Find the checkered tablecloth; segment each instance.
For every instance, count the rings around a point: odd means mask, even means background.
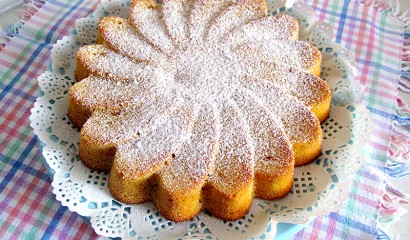
[[[353,239],[394,238],[395,234],[389,228],[402,206],[409,200],[407,195],[394,188],[391,179],[408,180],[409,154],[407,149],[410,145],[405,128],[410,125],[409,113],[398,96],[398,89],[409,91],[408,83],[410,60],[410,19],[397,14],[396,9],[387,2],[377,1],[348,1],[338,0],[322,1],[312,0],[307,2],[315,9],[316,17],[331,24],[334,30],[335,41],[350,49],[356,57],[359,74],[356,80],[366,89],[361,99],[371,112],[374,120],[375,129],[365,153],[368,162],[356,175],[347,200],[340,210],[323,217],[318,217],[293,237],[297,239]],[[41,158],[36,139],[29,125],[30,110],[37,97],[41,95],[36,78],[45,71],[49,63],[52,45],[73,30],[76,19],[88,16],[98,6],[98,1],[60,1],[52,0],[47,2],[27,20],[19,31],[14,37],[3,36],[4,43],[0,48],[0,223],[0,239],[65,239],[81,239],[98,238],[86,220],[62,206],[53,196],[50,178],[42,164]]]

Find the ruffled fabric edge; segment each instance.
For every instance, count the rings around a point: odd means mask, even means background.
[[[410,110],[400,95],[406,94],[410,94],[410,9],[401,13],[400,4],[398,0],[356,0],[359,2],[373,8],[382,13],[394,17],[403,23],[403,44],[402,49],[400,79],[398,87],[397,85],[396,107],[391,128],[391,134],[390,141],[386,155],[386,162],[384,170],[385,175],[384,190],[380,203],[377,224],[377,234],[376,239],[397,239],[399,235],[393,236],[389,236],[387,229],[389,225],[397,220],[409,211],[403,206],[410,204],[410,196],[395,187],[393,181],[388,180],[404,178],[410,174]]]
[[[0,51],[5,48],[6,44],[10,41],[11,38],[18,34],[19,31],[26,21],[27,21],[45,4],[47,0],[23,0],[23,2],[22,3],[18,2],[17,1],[15,5],[9,7],[13,8],[16,7],[21,4],[23,4],[23,12],[21,13],[20,20],[8,26],[4,31],[0,28]]]

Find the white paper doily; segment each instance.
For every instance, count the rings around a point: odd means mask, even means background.
[[[361,91],[360,86],[354,86],[352,81],[356,75],[356,69],[347,50],[332,41],[332,29],[326,24],[316,21],[313,10],[302,2],[284,1],[268,1],[269,15],[284,11],[300,21],[300,39],[316,45],[323,54],[322,77],[331,85],[333,96],[330,116],[322,126],[324,136],[321,156],[312,164],[295,169],[293,188],[288,196],[280,200],[270,201],[255,199],[249,213],[244,218],[237,221],[222,221],[203,212],[190,221],[179,223],[168,221],[157,212],[152,203],[130,205],[116,202],[109,192],[107,184],[108,174],[98,172],[85,167],[77,156],[79,132],[72,124],[67,115],[68,102],[66,93],[75,82],[74,74],[76,53],[79,47],[94,43],[96,38],[98,19],[108,15],[127,17],[129,4],[126,0],[109,1],[103,1],[92,17],[77,20],[75,34],[63,38],[54,45],[52,52],[52,63],[51,70],[44,73],[37,79],[44,95],[38,98],[34,105],[30,118],[32,128],[44,146],[42,150],[46,166],[53,174],[53,192],[61,203],[72,211],[89,218],[93,227],[98,234],[109,237],[161,239],[212,239],[217,238],[222,239],[259,238],[273,239],[276,233],[276,222],[304,223],[318,216],[327,214],[338,209],[347,196],[351,177],[364,163],[362,151],[371,132],[371,119],[367,110],[354,100]]]

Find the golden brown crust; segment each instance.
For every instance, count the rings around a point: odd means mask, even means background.
[[[150,200],[151,191],[152,191],[151,187],[152,185],[149,180],[152,175],[147,175],[142,178],[128,179],[124,179],[123,174],[117,168],[115,161],[111,169],[109,180],[109,187],[110,191],[115,198],[122,202],[127,203],[135,204],[136,203],[141,203]]]
[[[167,219],[171,219],[176,222],[185,221],[191,219],[200,212],[203,208],[201,196],[203,196],[202,190],[202,186],[200,185],[193,187],[176,191],[173,189],[167,188],[160,179],[158,175],[155,175],[155,181],[159,184],[155,184],[151,191],[151,198],[159,212],[164,215]]]
[[[70,90],[69,93],[69,98],[68,115],[71,121],[77,128],[81,128],[89,117],[90,117],[93,111],[90,109],[81,105],[75,98],[73,98],[71,93],[74,91]],[[75,88],[70,88],[73,89]]]
[[[325,121],[329,115],[330,111],[331,96],[330,89],[327,95],[326,93],[326,96],[323,100],[319,102],[314,105],[310,106],[311,111],[314,113],[321,123],[325,122]]]
[[[288,171],[284,170],[283,174],[274,176],[271,174],[263,172],[255,172],[255,196],[262,199],[272,200],[284,197],[288,194],[291,189],[293,185],[293,170]],[[272,171],[280,171],[276,169]]]
[[[322,132],[319,121],[315,116],[314,119],[311,119],[312,122],[311,127],[309,130],[311,136],[309,140],[299,139],[291,139],[292,146],[295,160],[295,167],[305,165],[310,163],[314,161],[321,154],[322,138]]]
[[[83,61],[83,54],[80,50],[79,52],[78,50],[76,58],[76,62],[75,77],[77,81],[81,81],[81,80],[86,78],[87,77],[91,74],[91,71],[87,69],[86,65],[87,66],[85,61]]]
[[[101,171],[108,172],[111,170],[116,150],[115,146],[112,144],[101,145],[89,139],[82,134],[80,138],[79,151],[79,156],[83,163],[89,167],[96,170]]]
[[[236,192],[234,195],[228,195],[215,186],[210,185],[206,185],[203,190],[204,194],[204,199],[205,209],[209,210],[212,214],[212,215],[225,220],[236,220],[244,216],[248,212],[252,202],[254,196],[253,193],[254,186],[251,180],[248,184],[241,186],[241,190]]]
[[[319,50],[314,46],[312,46],[312,48],[314,52],[313,57],[314,55],[313,61],[315,63],[310,65],[312,66],[308,69],[313,75],[317,76],[320,76],[321,70],[322,55],[321,54]]]
[[[268,10],[267,6],[266,1],[262,0],[239,0],[237,1],[239,5],[243,5],[245,7],[253,9],[262,13],[264,14],[261,16],[267,16],[268,12]]]
[[[320,156],[321,152],[321,146],[322,140],[321,135],[321,131],[317,130],[316,132],[319,137],[316,137],[314,141],[310,142],[293,142],[292,144],[295,156],[295,167],[305,165],[310,163],[314,161]]]
[[[137,8],[142,8],[155,9],[159,7],[160,5],[154,0],[132,0],[131,3],[131,9],[137,6],[139,7]]]

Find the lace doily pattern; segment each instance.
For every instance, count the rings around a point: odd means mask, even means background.
[[[67,116],[68,101],[67,96],[68,89],[75,83],[74,73],[76,52],[81,46],[94,43],[97,35],[98,19],[104,16],[114,15],[126,18],[128,14],[129,2],[120,1],[103,1],[92,17],[80,19],[76,22],[76,34],[65,37],[57,42],[53,48],[51,69],[40,76],[38,81],[44,95],[38,98],[32,110],[31,125],[39,139],[44,145],[42,152],[47,167],[54,173],[52,182],[53,192],[61,203],[72,211],[90,218],[91,224],[98,234],[109,237],[176,238],[188,239],[195,238],[262,238],[271,239],[276,235],[276,222],[304,223],[315,217],[337,210],[346,198],[351,180],[350,176],[365,163],[361,152],[371,131],[370,116],[365,108],[354,100],[361,94],[360,89],[353,85],[352,80],[356,75],[356,69],[348,52],[341,46],[332,42],[332,33],[328,25],[315,21],[313,12],[305,4],[298,2],[294,4],[290,1],[269,1],[269,14],[284,12],[298,19],[300,26],[300,38],[317,46],[323,55],[322,78],[330,84],[333,93],[331,113],[326,122],[322,124],[323,134],[322,155],[312,164],[295,169],[293,189],[287,197],[274,201],[255,199],[249,213],[243,218],[237,221],[223,221],[211,216],[206,212],[202,212],[190,221],[179,223],[168,221],[160,215],[151,203],[129,205],[117,202],[112,198],[107,185],[108,174],[92,170],[83,165],[77,154],[78,150],[79,130],[74,127]]]

